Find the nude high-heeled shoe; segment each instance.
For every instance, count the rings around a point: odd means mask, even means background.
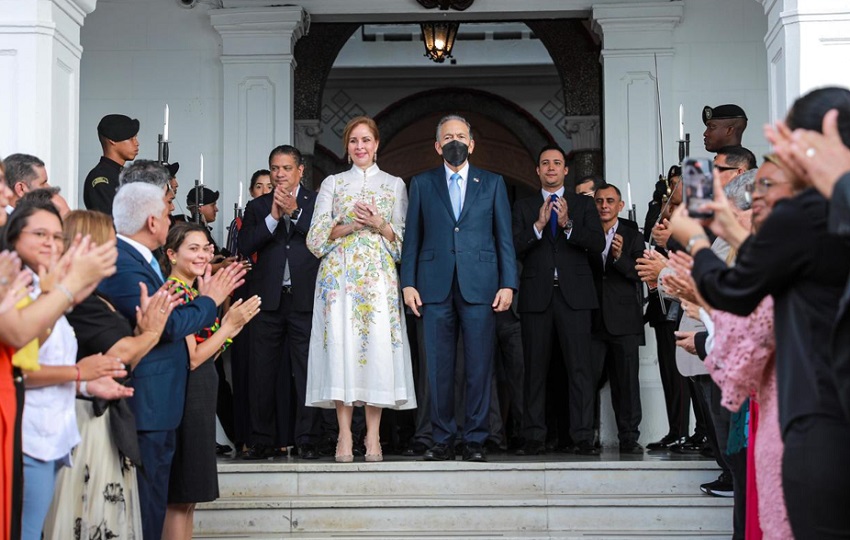
[[[349,454],[340,454],[341,449],[339,439],[336,447],[335,462],[342,463],[348,463],[353,462],[353,453],[350,446],[348,450]]]
[[[378,453],[371,453],[367,452],[365,455],[365,462],[381,462],[383,459],[382,453],[382,449],[379,442],[378,445]]]

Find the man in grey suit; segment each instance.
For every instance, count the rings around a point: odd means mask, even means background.
[[[464,445],[463,460],[485,461],[483,446],[489,434],[488,412],[495,339],[495,313],[509,309],[517,284],[516,261],[511,236],[511,213],[502,176],[470,166],[468,159],[475,146],[469,123],[460,116],[445,116],[438,124],[435,148],[444,161],[443,166],[414,177],[411,183],[401,268],[401,281],[405,303],[415,315],[423,317],[425,351],[430,388],[434,446],[425,453],[426,460],[453,460],[457,426],[454,413],[454,378],[458,329],[462,330],[465,367],[466,407],[462,438]]]

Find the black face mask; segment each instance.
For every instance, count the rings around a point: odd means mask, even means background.
[[[469,153],[467,145],[457,140],[453,140],[442,146],[442,157],[446,162],[455,167],[459,166],[467,161]]]

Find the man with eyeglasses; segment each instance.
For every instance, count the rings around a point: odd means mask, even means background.
[[[753,153],[745,147],[738,145],[731,145],[719,148],[714,159],[714,173],[724,188],[735,178],[748,170],[756,168],[756,159]]]

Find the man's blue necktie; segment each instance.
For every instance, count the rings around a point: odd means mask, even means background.
[[[150,265],[154,271],[159,277],[162,282],[166,281],[165,280],[164,278],[159,264],[154,256],[151,256],[151,260],[150,258],[149,262]]]
[[[459,185],[459,181],[461,177],[457,172],[450,177],[449,192],[453,210],[455,219],[457,220],[461,212],[461,189]]]
[[[553,238],[555,238],[557,234],[558,218],[557,212],[553,206],[552,208],[549,223],[550,232]],[[558,194],[550,194],[550,200],[553,204],[558,198]]]

